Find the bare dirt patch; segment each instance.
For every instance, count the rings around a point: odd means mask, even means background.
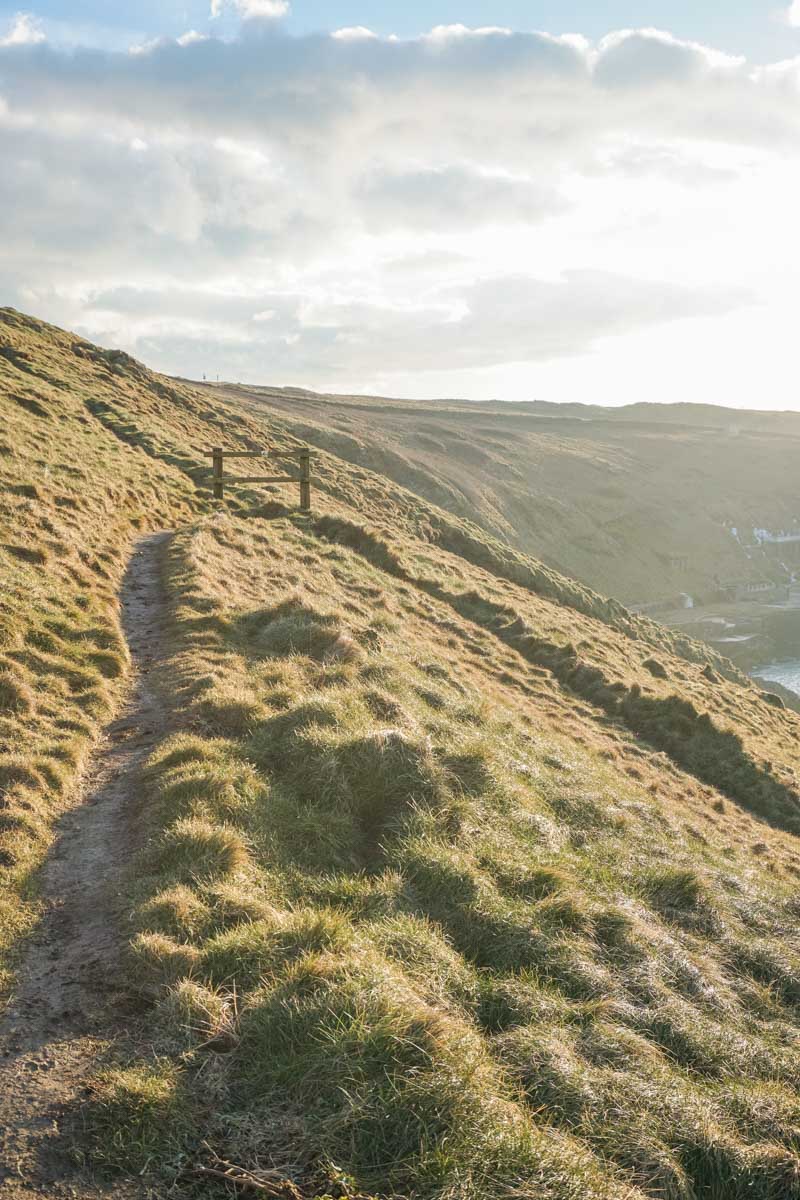
[[[134,663],[133,683],[120,717],[108,727],[80,804],[62,818],[42,879],[44,915],[21,964],[17,990],[0,1025],[0,1196],[7,1200],[35,1197],[87,1199],[113,1194],[85,1178],[69,1155],[64,1125],[83,1097],[99,1053],[126,1028],[126,997],[121,984],[122,935],[118,921],[122,872],[136,847],[140,768],[162,731],[165,714],[149,674],[161,656],[164,613],[160,564],[169,533],[156,533],[143,538],[135,547],[121,591],[122,619]],[[114,1184],[113,1196],[142,1196],[142,1188],[133,1182]]]

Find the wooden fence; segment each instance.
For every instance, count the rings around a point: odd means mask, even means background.
[[[270,449],[261,451],[239,451],[216,448],[205,454],[212,459],[212,486],[215,499],[223,499],[226,486],[259,484],[298,483],[300,490],[300,510],[308,512],[311,508],[311,488],[310,449],[304,448],[293,454],[278,454]],[[299,475],[268,476],[238,476],[224,475],[225,459],[250,460],[271,460],[282,461],[298,459],[299,465]]]

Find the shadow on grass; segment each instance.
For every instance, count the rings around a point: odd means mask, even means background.
[[[746,750],[740,736],[718,727],[708,713],[700,713],[691,702],[675,694],[665,697],[645,696],[636,683],[632,687],[610,680],[600,668],[582,662],[574,646],[558,644],[536,636],[514,609],[491,602],[476,591],[452,594],[434,580],[413,577],[379,535],[350,523],[321,518],[315,524],[321,535],[355,550],[378,568],[411,584],[454,609],[460,616],[481,626],[520,654],[527,662],[549,670],[562,687],[592,704],[659,751],[666,753],[675,764],[775,827],[800,835],[800,794],[777,779],[768,764],[760,765]]]

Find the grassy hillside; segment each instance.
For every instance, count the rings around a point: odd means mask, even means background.
[[[371,398],[320,396],[292,389],[222,388],[251,411],[279,417],[299,436],[351,462],[386,475],[427,500],[476,522],[487,533],[628,604],[657,601],[687,592],[701,598],[712,596],[718,581],[729,582],[785,577],[786,554],[760,548],[753,529],[800,531],[794,476],[800,437],[800,418],[796,414],[746,413],[700,405],[637,405],[616,409],[576,405],[405,402]]]
[[[137,364],[7,310],[0,312],[0,573],[0,888],[7,983],[22,940],[37,918],[36,877],[55,815],[80,795],[81,771],[130,674],[115,597],[130,545],[143,530],[172,529],[162,560],[171,632],[155,677],[171,716],[141,780],[145,826],[127,878],[129,1032],[106,1056],[84,1115],[78,1152],[100,1172],[143,1173],[157,1195],[228,1195],[201,1166],[222,1160],[293,1181],[303,1195],[462,1198],[783,1200],[800,1194],[800,943],[796,932],[800,845],[800,720],[708,650],[629,613],[381,475],[328,451],[315,455],[315,513],[298,515],[291,486],[215,505],[201,485],[200,454],[212,444],[293,446],[295,424],[149,373]]]

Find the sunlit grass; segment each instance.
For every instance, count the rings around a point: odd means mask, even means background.
[[[281,1170],[311,1194],[340,1189],[429,1200],[657,1198],[782,1200],[799,1194],[800,1103],[796,1008],[800,1002],[795,795],[800,764],[797,717],[772,706],[712,652],[663,632],[385,480],[321,454],[315,464],[317,514],[299,518],[286,487],[258,508],[243,494],[210,516],[199,470],[202,452],[221,437],[259,445],[265,434],[255,418],[43,327],[4,313],[0,332],[29,354],[25,370],[0,357],[0,401],[11,418],[0,442],[0,568],[0,948],[17,947],[36,914],[36,875],[57,817],[74,799],[93,747],[120,701],[129,669],[117,598],[132,538],[159,525],[177,530],[165,566],[170,652],[152,680],[168,699],[170,721],[141,778],[141,842],[124,885],[131,915],[127,986],[142,1008],[131,1030],[141,1049],[99,1078],[82,1150],[104,1169],[143,1172],[166,1192],[206,1144],[229,1161]],[[276,421],[268,435],[285,449],[296,442]]]
[[[215,519],[179,535],[171,557],[175,666],[192,731],[167,739],[147,768],[153,835],[138,871],[135,979],[158,1004],[158,1042],[176,1056],[189,1095],[212,1055],[215,1113],[194,1126],[223,1157],[298,1170],[322,1189],[343,1168],[369,1193],[487,1198],[511,1192],[547,1196],[783,1197],[794,1194],[795,1140],[783,1115],[799,1103],[791,979],[800,959],[781,912],[792,896],[791,877],[730,840],[739,821],[769,841],[771,854],[790,867],[792,839],[716,802],[717,796],[607,720],[603,706],[583,707],[551,682],[531,694],[518,687],[505,644],[426,589],[417,591],[352,548],[342,552],[286,517],[269,523],[271,556],[291,566],[253,571],[259,524]],[[764,1093],[764,1120],[754,1123],[735,1083],[745,1078]],[[780,937],[783,957],[744,957],[757,920],[762,947]],[[194,619],[213,608],[218,624],[196,644]],[[237,854],[205,849],[213,827],[225,846],[238,830]],[[701,842],[686,831],[701,810],[709,812]],[[772,1002],[753,1003],[759,979],[770,979]],[[202,844],[183,857],[183,845],[201,820]],[[381,620],[360,596],[381,596]],[[346,638],[347,655],[329,655]]]

